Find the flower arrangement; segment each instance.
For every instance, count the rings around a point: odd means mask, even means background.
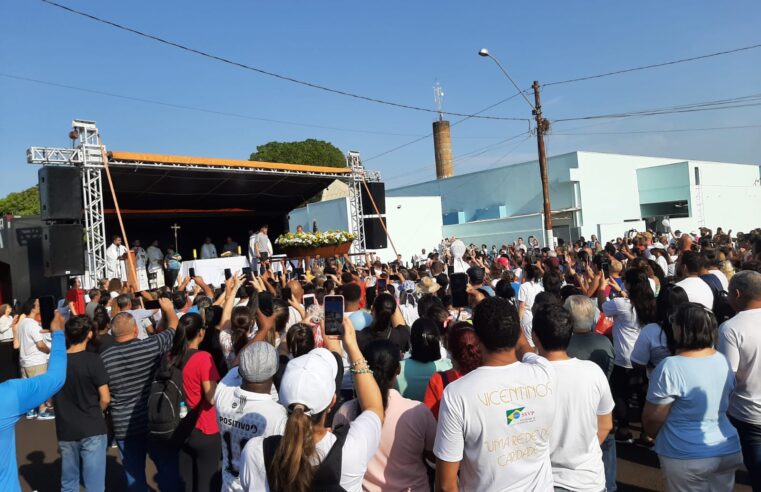
[[[275,241],[276,244],[285,249],[292,248],[317,248],[327,246],[333,246],[352,242],[357,237],[350,232],[338,230],[328,230],[330,231],[311,233],[306,232],[300,233],[287,233],[279,236]]]

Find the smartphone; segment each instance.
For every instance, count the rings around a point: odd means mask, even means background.
[[[230,268],[225,268],[224,271],[225,280],[227,280],[231,278],[232,277],[232,273]]]
[[[283,287],[281,290],[281,299],[282,299],[287,302],[291,299],[292,295],[292,290],[288,287]]]
[[[393,274],[389,276],[389,280],[396,282],[400,281],[400,277],[397,275]]]
[[[51,323],[54,318],[56,305],[55,300],[53,296],[43,296],[39,298],[40,316],[41,325],[44,330],[50,330]]]
[[[385,293],[387,289],[387,279],[379,278],[376,284],[376,288],[379,294],[381,293]]]
[[[447,268],[448,275],[450,276],[454,274],[454,265],[448,265]]]
[[[468,307],[468,299],[467,288],[469,279],[467,273],[457,273],[450,276],[450,286],[452,298],[452,307],[459,308]]]
[[[194,278],[196,276],[195,271],[196,270],[192,267],[191,266],[188,270],[190,279],[191,278]]]
[[[144,308],[147,310],[153,310],[160,309],[160,305],[158,300],[145,300],[144,298],[143,302]]]
[[[253,276],[252,271],[250,267],[246,267],[242,268],[242,273],[245,277],[247,281],[249,281],[253,280]]]
[[[305,310],[307,310],[316,302],[315,295],[313,294],[305,294],[303,297],[303,302]]]
[[[324,298],[325,316],[325,334],[331,336],[343,336],[344,296],[336,295],[333,296],[327,296]]]
[[[606,263],[602,263],[602,270],[605,278],[609,278],[610,276],[610,263],[604,262]]]

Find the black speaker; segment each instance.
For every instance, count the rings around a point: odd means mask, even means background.
[[[40,213],[42,221],[63,220],[80,220],[82,215],[82,186],[79,168],[74,167],[50,166],[43,166],[38,173],[40,205]]]
[[[46,277],[84,274],[84,262],[83,229],[80,224],[51,224],[43,227],[42,248],[44,268],[44,273]]]
[[[385,202],[385,184],[381,182],[367,182],[367,186],[380,214],[382,215],[386,213]],[[377,213],[369,197],[364,185],[361,188],[361,194],[362,208],[365,215],[376,215]]]
[[[364,221],[364,228],[366,247],[368,250],[373,249],[382,249],[388,246],[387,236],[381,224],[380,218],[376,217],[367,218],[367,217],[363,219]],[[385,215],[383,219],[388,228]]]

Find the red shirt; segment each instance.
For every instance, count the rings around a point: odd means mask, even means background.
[[[361,295],[359,303],[359,308],[364,308],[366,305],[366,287],[364,282],[358,282],[359,288],[360,286]]]
[[[204,351],[198,351],[190,357],[183,369],[183,383],[188,411],[195,408],[201,401],[201,410],[195,426],[198,429],[203,433],[209,435],[218,434],[219,430],[217,421],[215,408],[203,397],[203,392],[202,383],[206,381],[211,381],[218,382],[220,377],[210,354]]]
[[[74,303],[74,308],[76,311],[76,315],[85,315],[85,309],[84,290],[72,288],[67,291],[66,298],[67,303]]]
[[[443,380],[440,372],[436,372],[431,377],[425,393],[423,402],[431,411],[436,419],[438,419],[439,407],[443,395],[444,387]],[[448,378],[448,384],[449,384],[463,376],[461,373],[454,369],[445,371]]]

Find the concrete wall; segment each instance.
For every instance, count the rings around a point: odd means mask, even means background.
[[[472,173],[435,181],[431,181],[386,191],[388,196],[440,196],[444,214],[464,212],[465,222],[491,215],[519,216],[542,212],[542,191],[537,160],[524,163]],[[551,203],[553,210],[571,208],[575,206],[573,187],[569,179],[569,169],[576,166],[576,152],[549,158],[548,169]],[[501,212],[499,206],[505,207]]]
[[[473,243],[479,245],[485,244],[490,248],[495,244],[498,248],[503,244],[509,244],[521,237],[527,242],[529,236],[533,235],[542,241],[543,233],[543,214],[535,214],[527,216],[477,221],[464,224],[448,225],[444,226],[444,237],[456,236],[461,239],[467,244]]]
[[[698,208],[698,190],[695,184],[695,175],[694,168],[698,168],[700,172],[700,190],[702,201],[703,224],[713,230],[720,226],[725,230],[732,229],[734,233],[739,231],[746,232],[761,225],[761,191],[759,170],[757,166],[738,164],[697,161],[690,161],[690,182],[692,186],[690,208],[691,212]],[[699,223],[700,216],[696,213],[691,213]]]
[[[687,161],[673,164],[639,169],[636,170],[640,204],[680,201],[690,201],[690,191],[689,166]]]
[[[438,197],[392,197],[386,196],[386,224],[397,251],[408,261],[415,254],[424,249],[429,252],[442,240],[442,219],[441,202]],[[346,197],[334,200],[321,202],[291,211],[289,215],[289,231],[295,231],[297,225],[303,225],[306,231],[312,231],[312,221],[316,220],[319,230],[323,231],[331,229],[349,230],[349,203]],[[385,261],[391,261],[396,258],[389,242],[389,247],[374,251]]]

